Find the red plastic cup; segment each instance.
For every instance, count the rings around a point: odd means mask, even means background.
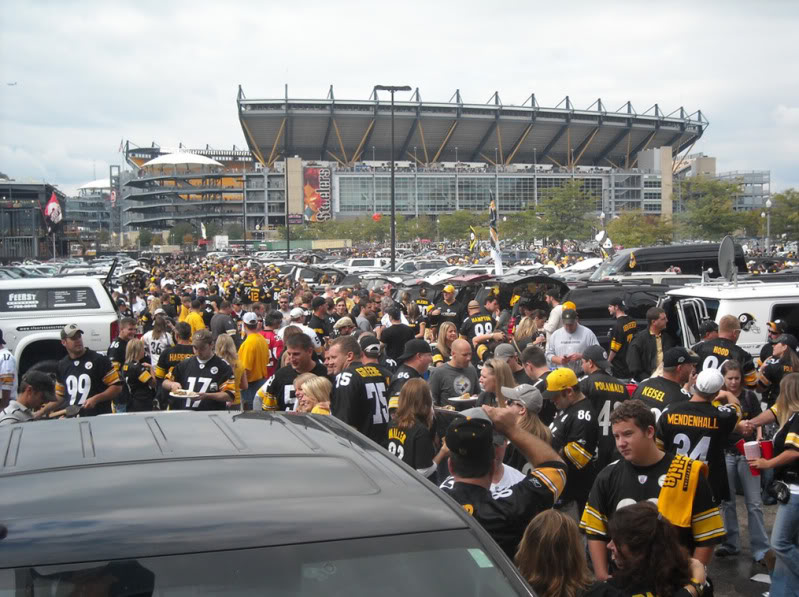
[[[773,458],[773,440],[764,440],[760,441],[761,451],[762,458],[769,459]]]

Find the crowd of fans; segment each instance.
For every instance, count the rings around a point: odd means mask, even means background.
[[[148,278],[113,293],[123,315],[118,334],[104,355],[86,347],[78,324],[66,325],[60,335],[68,356],[58,363],[55,379],[36,368],[17,381],[11,353],[0,350],[0,384],[3,402],[0,426],[56,416],[78,416],[171,409],[288,411],[338,417],[386,449],[451,496],[487,530],[541,596],[653,594],[661,597],[712,594],[712,583],[704,569],[713,557],[737,557],[742,549],[735,508],[736,481],[743,487],[753,565],[771,573],[771,597],[799,593],[799,359],[796,340],[781,321],[769,322],[769,340],[757,361],[735,344],[742,328],[731,315],[703,327],[703,340],[689,351],[667,335],[665,311],[652,307],[640,331],[620,298],[609,301],[608,310],[615,320],[607,353],[591,330],[579,323],[579,305],[562,301],[555,291],[547,293],[547,311],[522,303],[516,313],[502,307],[493,292],[480,302],[458,303],[454,286],[445,285],[438,301],[396,293],[389,283],[378,289],[324,287],[315,292],[284,277],[273,266],[243,268],[209,260],[197,266],[180,260],[155,262]],[[770,540],[764,523],[762,491],[779,506]]]

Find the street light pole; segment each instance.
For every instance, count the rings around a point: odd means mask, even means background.
[[[768,252],[770,249],[770,211],[773,204],[770,198],[766,200],[767,215],[766,244],[766,251]]]
[[[391,159],[390,172],[390,188],[391,218],[390,227],[391,235],[391,272],[396,271],[396,217],[395,194],[395,128],[394,95],[396,91],[411,91],[411,86],[398,86],[376,85],[374,88],[375,94],[375,98],[377,98],[376,92],[382,90],[391,92],[391,144],[390,155]]]

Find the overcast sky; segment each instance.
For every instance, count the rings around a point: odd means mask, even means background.
[[[69,192],[87,181],[107,176],[109,164],[123,164],[118,145],[123,138],[137,144],[220,148],[247,147],[235,110],[239,83],[249,99],[282,97],[285,82],[291,97],[324,98],[331,83],[339,99],[367,99],[374,84],[408,84],[419,88],[424,101],[447,101],[458,87],[466,102],[485,103],[497,89],[504,104],[520,104],[534,91],[541,106],[555,106],[568,94],[577,108],[586,108],[600,96],[610,110],[630,100],[640,113],[657,102],[666,114],[683,105],[689,113],[701,108],[711,124],[694,150],[718,157],[718,170],[771,169],[773,191],[799,186],[799,43],[799,3],[791,0],[662,2],[658,3],[599,1],[542,2],[534,0],[495,2],[478,1],[364,2],[305,0],[299,2],[245,1],[74,2],[30,0],[0,2],[0,171],[14,178],[46,180]]]

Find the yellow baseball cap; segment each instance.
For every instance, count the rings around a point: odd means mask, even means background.
[[[554,394],[568,388],[571,388],[578,385],[577,377],[575,372],[569,368],[562,367],[555,370],[545,377],[547,382],[545,396],[547,398],[552,398]]]
[[[577,311],[576,304],[571,301],[567,301],[562,304],[562,306],[563,310],[570,309]]]
[[[455,287],[451,284],[449,284],[445,286],[442,291],[450,293],[455,292]]]

